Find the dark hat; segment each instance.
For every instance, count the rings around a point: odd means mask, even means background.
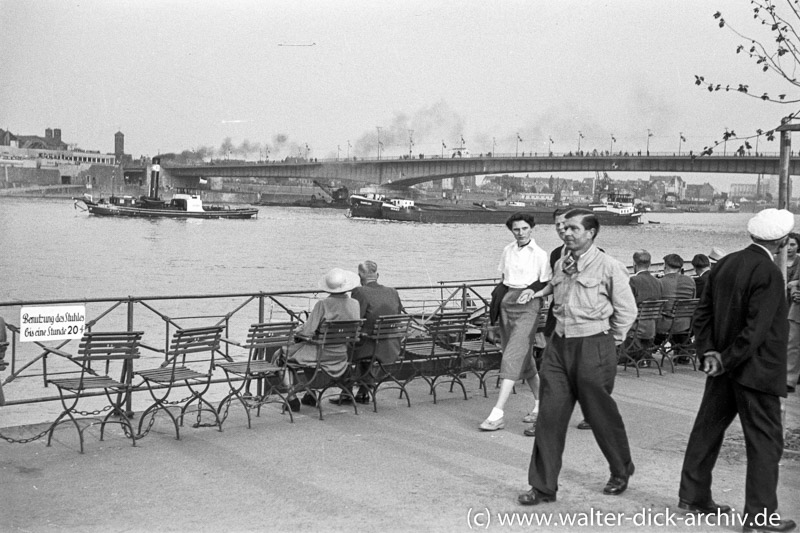
[[[705,268],[710,266],[710,262],[708,257],[703,254],[696,254],[692,259],[691,263],[696,269],[701,268]]]
[[[664,257],[664,261],[665,265],[674,268],[682,268],[684,265],[684,260],[677,254],[669,254]]]

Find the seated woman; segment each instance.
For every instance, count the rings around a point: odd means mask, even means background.
[[[323,321],[360,320],[360,307],[357,301],[351,298],[348,292],[361,284],[357,274],[336,267],[327,273],[321,283],[321,288],[331,295],[317,302],[307,320],[294,334],[301,339],[313,337]],[[321,368],[335,378],[341,375],[347,370],[347,346],[343,345],[325,346],[320,358]],[[291,345],[283,358],[287,362],[311,369],[315,368],[317,360],[317,346],[301,340]],[[298,411],[301,403],[293,394],[288,397],[292,411]],[[302,403],[312,406],[317,405],[313,395],[307,394],[303,398]],[[291,374],[287,372],[284,377],[287,388],[291,387]]]

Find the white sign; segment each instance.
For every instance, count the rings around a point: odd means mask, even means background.
[[[20,338],[21,342],[45,341],[64,339],[78,339],[82,337],[85,327],[85,306],[50,306],[48,307],[23,307],[20,311]]]

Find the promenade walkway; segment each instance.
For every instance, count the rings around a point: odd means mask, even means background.
[[[530,508],[517,505],[517,494],[527,489],[527,468],[533,439],[521,435],[525,425],[521,422],[532,397],[521,390],[508,401],[506,430],[484,434],[476,429],[494,403],[495,390],[485,400],[471,377],[469,401],[443,387],[436,406],[420,380],[411,384],[411,409],[390,390],[379,395],[379,413],[360,405],[358,417],[351,408],[325,404],[325,421],[318,421],[316,410],[304,406],[292,425],[273,405],[266,408],[248,431],[243,410],[234,408],[221,433],[213,428],[185,428],[179,442],[166,416],[159,418],[151,433],[134,448],[114,426],[111,437],[100,443],[97,428],[87,431],[86,454],[80,456],[74,428],[59,430],[50,449],[42,439],[25,445],[0,442],[0,531],[130,532],[345,531],[349,532],[466,531],[477,529],[504,531],[742,531],[740,526],[693,525],[677,506],[677,492],[683,453],[702,391],[704,375],[685,368],[661,377],[646,368],[639,379],[620,368],[614,395],[625,420],[637,469],[628,490],[619,497],[604,496],[601,491],[610,473],[590,431],[576,430],[581,414],[576,408],[568,435],[557,503]],[[714,498],[740,509],[744,500],[745,458],[740,428],[736,421],[716,467],[714,483]],[[800,456],[788,451],[782,460],[779,497],[785,517],[800,519]],[[786,403],[788,427],[800,426],[800,398],[793,394]],[[20,426],[2,429],[4,434],[19,437],[38,434],[40,426]],[[501,519],[533,520],[532,524],[501,524]],[[572,527],[560,521],[574,519]]]

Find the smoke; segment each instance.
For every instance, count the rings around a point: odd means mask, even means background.
[[[415,111],[411,116],[401,112],[395,112],[394,117],[388,125],[379,125],[373,130],[363,133],[353,144],[353,155],[360,157],[376,157],[379,144],[381,142],[381,152],[390,155],[394,155],[433,151],[444,142],[448,147],[460,145],[466,122],[443,100]]]

